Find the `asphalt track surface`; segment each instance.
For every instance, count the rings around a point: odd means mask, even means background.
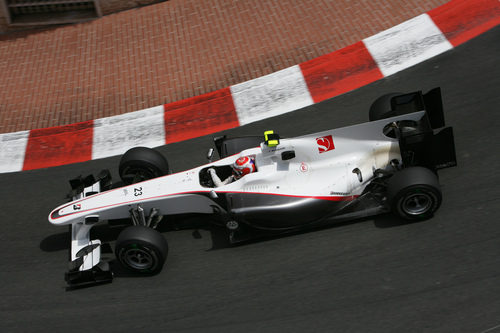
[[[442,87],[447,123],[454,127],[459,167],[440,171],[444,202],[436,216],[429,221],[406,224],[388,215],[234,247],[226,247],[218,232],[204,228],[164,232],[171,248],[165,269],[157,276],[145,278],[126,275],[118,266],[114,283],[66,292],[63,276],[68,256],[69,238],[66,228],[52,226],[46,221],[49,211],[64,201],[68,186],[66,180],[80,174],[95,173],[103,168],[111,168],[116,179],[117,157],[47,169],[0,175],[0,282],[0,332],[83,331],[258,332],[500,332],[500,222],[498,216],[500,196],[499,152],[500,58],[500,26],[463,45],[405,71],[357,90],[302,110],[225,132],[231,135],[259,134],[272,128],[284,136],[293,136],[366,121],[370,103],[385,92],[427,90],[437,86]],[[168,158],[174,170],[179,171],[205,163],[205,154],[212,137],[203,137],[159,148]],[[95,228],[95,237],[113,243],[120,228],[105,225]]]

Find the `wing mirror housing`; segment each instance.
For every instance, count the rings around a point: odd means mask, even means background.
[[[207,153],[207,159],[210,161],[208,162],[212,162],[213,155],[214,153],[214,149],[212,148],[210,148]]]
[[[291,150],[292,151],[285,151],[281,153],[281,158],[283,161],[288,160],[295,158],[295,151]]]

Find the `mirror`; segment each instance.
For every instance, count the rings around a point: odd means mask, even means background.
[[[281,158],[283,161],[288,160],[295,158],[295,151],[291,150],[293,151],[286,151],[281,154]]]
[[[211,163],[213,155],[214,151],[214,149],[212,148],[210,148],[207,153],[207,158]]]

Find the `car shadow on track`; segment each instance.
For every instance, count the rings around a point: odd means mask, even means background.
[[[48,236],[41,241],[39,245],[40,249],[45,252],[55,252],[65,250],[69,250],[71,245],[70,227],[68,227],[65,232],[55,234]],[[116,225],[105,223],[107,224],[98,225],[92,228],[91,233],[91,239],[99,239],[102,243],[106,243],[111,242],[116,240],[119,234],[123,229],[126,225],[122,224]]]
[[[230,231],[223,226],[215,225],[204,219],[194,216],[184,217],[180,219],[174,219],[169,221],[170,223],[160,224],[157,229],[161,233],[166,233],[177,230],[192,230],[191,236],[195,239],[201,239],[207,236],[211,238],[212,246],[205,251],[212,251],[260,243],[282,238],[324,230],[342,228],[359,223],[367,223],[371,221],[375,227],[384,229],[398,227],[403,227],[406,225],[419,222],[421,221],[411,222],[407,221],[390,214],[382,214],[382,215],[367,217],[348,221],[331,223],[319,226],[311,227],[303,229],[277,233],[261,232],[253,232],[235,242],[230,241]],[[123,229],[131,225],[127,219],[120,221],[115,221],[95,226],[91,231],[91,239],[98,239],[102,241],[101,257],[103,261],[107,262],[115,278],[142,278],[146,276],[129,271],[120,265],[113,252],[111,244],[114,243]],[[40,249],[45,252],[55,252],[64,250],[69,251],[71,243],[70,228],[68,227],[66,232],[59,233],[48,236],[40,242]],[[76,289],[80,289],[83,287],[69,287],[69,290]]]
[[[230,247],[241,246],[269,241],[286,237],[288,237],[324,230],[342,228],[350,225],[372,221],[374,226],[382,229],[400,227],[415,223],[423,222],[425,221],[408,221],[389,213],[375,216],[360,218],[348,221],[330,223],[319,226],[309,227],[301,229],[282,232],[249,231],[249,237],[245,237],[241,240],[233,243],[229,241],[229,232],[223,227],[203,229],[209,231],[212,239],[213,246],[206,251],[211,251]],[[193,233],[193,238],[201,237],[201,234],[195,230]]]
[[[398,227],[402,227],[406,225],[423,222],[425,222],[425,220],[419,220],[411,221],[401,218],[389,213],[385,214],[384,214],[373,217],[371,219],[376,227],[381,229]]]
[[[327,229],[338,228],[357,223],[365,223],[372,220],[375,227],[384,229],[388,228],[401,227],[409,224],[423,222],[418,220],[414,222],[401,219],[391,214],[383,214],[373,217],[368,217],[354,220],[323,225],[299,230],[295,230],[283,232],[254,232],[246,230],[251,234],[241,240],[231,243],[229,239],[229,232],[226,228],[208,223],[196,217],[184,217],[184,219],[177,219],[168,224],[160,224],[157,230],[161,233],[165,233],[170,231],[192,229],[192,238],[197,239],[203,238],[200,230],[208,231],[212,240],[212,247],[206,251],[211,251],[236,246],[261,242],[306,233]],[[98,238],[104,244],[116,241],[121,231],[131,224],[126,220],[122,220],[95,226],[91,231],[91,239]],[[54,234],[46,237],[40,243],[40,249],[45,252],[53,252],[65,250],[69,250],[71,242],[69,227],[66,232]]]

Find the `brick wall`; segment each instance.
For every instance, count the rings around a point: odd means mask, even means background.
[[[449,0],[369,0],[370,7],[366,1],[341,0],[176,0],[113,14],[88,23],[64,27],[22,38],[0,41],[0,133],[59,126],[127,113],[214,92],[250,80],[305,62],[341,49],[444,4]],[[496,4],[499,0],[474,0]],[[462,4],[473,0],[455,0]],[[336,78],[335,69],[331,77]]]

